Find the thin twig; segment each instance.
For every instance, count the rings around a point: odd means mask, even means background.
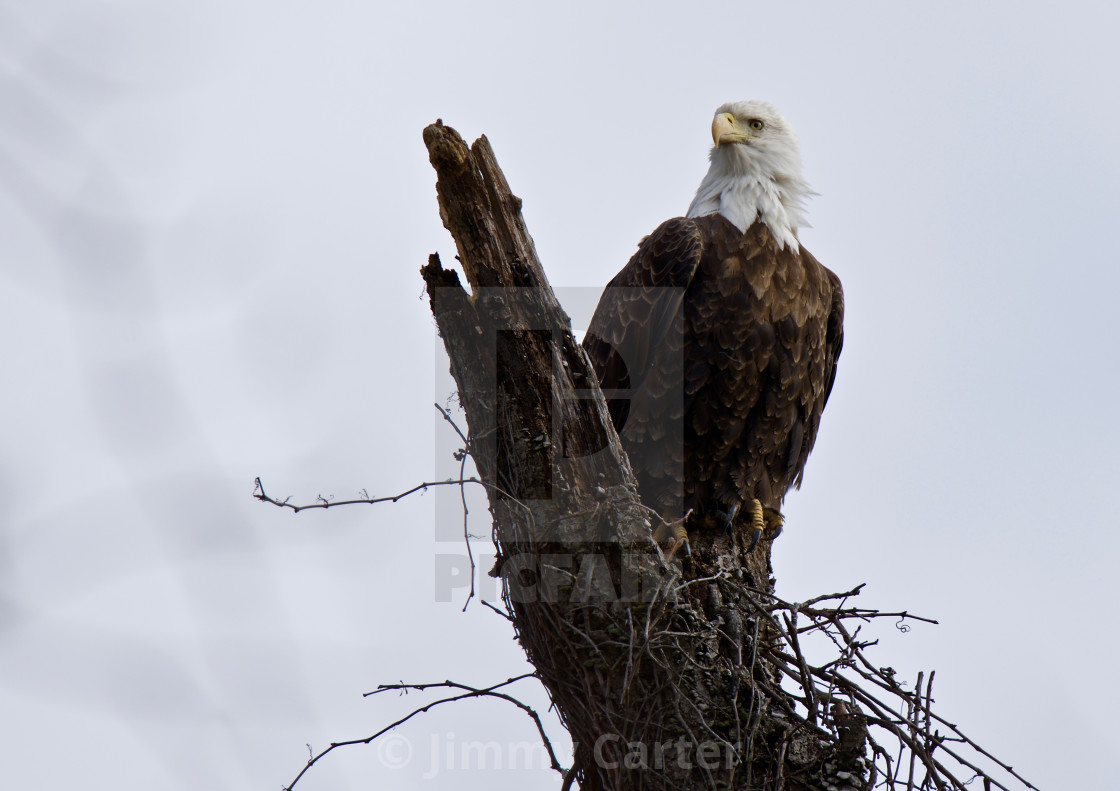
[[[477,570],[470,541],[469,526],[469,510],[466,499],[465,487],[460,487],[460,496],[463,513],[463,530],[464,542],[470,565],[470,589],[461,611],[465,612],[470,602],[475,596],[475,576]],[[460,463],[459,482],[465,481],[465,467],[467,459],[471,454],[471,442],[452,418],[449,410],[442,407],[437,403],[432,404],[445,420],[455,431],[464,443],[464,447],[456,455]]]
[[[531,707],[514,697],[496,690],[527,678],[537,678],[536,673],[527,673],[484,688],[477,688],[451,681],[423,684],[396,684],[380,685],[376,690],[363,694],[367,697],[391,690],[397,690],[406,693],[410,691],[421,691],[432,688],[447,688],[464,690],[463,694],[438,699],[416,709],[373,734],[364,738],[332,743],[326,748],[310,758],[305,766],[284,791],[291,791],[308,770],[316,763],[335,749],[342,747],[370,743],[382,735],[416,716],[442,704],[477,697],[494,697],[512,703],[527,713],[532,719],[537,728],[543,744],[549,756],[552,768],[563,776],[566,770],[560,765],[537,712]]]
[[[302,505],[296,505],[289,502],[290,497],[283,500],[278,500],[266,494],[260,477],[256,477],[253,498],[284,508],[288,508],[297,513],[305,510],[316,509],[326,509],[343,505],[393,503],[418,492],[422,492],[432,487],[443,486],[460,486],[467,483],[472,483],[491,488],[488,484],[474,477],[463,479],[449,479],[441,481],[431,481],[422,483],[395,495],[376,497],[368,497],[349,500],[327,500],[320,495],[321,501]]]

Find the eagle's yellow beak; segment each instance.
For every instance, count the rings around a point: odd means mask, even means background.
[[[714,144],[717,148],[723,143],[733,143],[750,137],[751,136],[738,128],[734,114],[728,113],[723,113],[715,116],[712,125],[712,135]]]

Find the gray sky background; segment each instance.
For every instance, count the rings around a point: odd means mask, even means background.
[[[846,350],[803,490],[787,500],[788,528],[773,551],[779,592],[792,601],[868,583],[859,603],[938,618],[903,635],[886,626],[875,657],[907,678],[935,668],[939,712],[1045,790],[1112,786],[1120,696],[1106,669],[1116,656],[1118,363],[1115,222],[1120,203],[1118,7],[1113,3],[420,3],[40,0],[0,4],[0,515],[0,767],[9,788],[280,788],[301,768],[308,748],[371,734],[423,699],[360,696],[381,682],[458,680],[487,685],[528,668],[504,621],[476,603],[460,614],[464,589],[449,590],[437,555],[462,553],[454,503],[431,492],[395,504],[292,515],[251,500],[253,476],[294,501],[394,493],[451,470],[454,443],[430,404],[447,399],[446,368],[417,271],[432,250],[452,262],[454,247],[440,224],[421,129],[439,116],[469,139],[486,132],[517,195],[550,277],[581,328],[600,289],[658,222],[684,212],[706,167],[711,112],[724,101],[755,97],[774,102],[801,134],[806,176],[817,191],[801,241],[843,279],[847,298]],[[487,700],[436,709],[398,729],[390,746],[337,750],[300,784],[308,789],[418,788],[438,755],[437,788],[558,788],[554,772],[509,767],[510,745],[534,743],[532,724],[514,708]],[[467,741],[499,742],[507,768],[478,772],[446,765]],[[472,530],[487,534],[484,507],[474,500]]]

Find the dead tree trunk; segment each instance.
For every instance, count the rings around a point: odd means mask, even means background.
[[[865,731],[859,719],[833,710],[826,723],[796,712],[806,701],[780,688],[780,670],[759,650],[782,627],[761,604],[773,590],[767,544],[748,554],[740,538],[716,536],[694,542],[692,559],[668,565],[650,537],[653,515],[640,504],[632,472],[587,361],[547,281],[520,212],[520,200],[512,194],[485,137],[469,148],[454,130],[437,122],[423,133],[437,175],[440,215],[455,239],[471,294],[434,254],[422,273],[469,425],[469,449],[489,494],[506,600],[519,639],[576,744],[572,775],[582,789],[857,789],[866,788]]]

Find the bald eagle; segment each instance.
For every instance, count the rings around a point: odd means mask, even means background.
[[[766,102],[746,101],[719,106],[713,121],[710,166],[685,217],[671,218],[642,240],[636,253],[606,287],[583,342],[636,475],[643,502],[677,525],[675,548],[689,549],[684,528],[746,526],[752,549],[761,534],[773,539],[782,529],[781,503],[790,487],[800,487],[806,461],[816,439],[821,415],[832,389],[842,344],[843,295],[839,279],[799,244],[798,233],[809,188],[802,177],[798,138],[786,120]]]

